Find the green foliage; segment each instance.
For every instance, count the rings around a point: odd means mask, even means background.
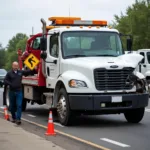
[[[23,51],[25,51],[27,39],[29,38],[26,37],[24,38],[17,43],[16,48],[16,49],[20,49],[19,48]]]
[[[4,68],[5,62],[5,49],[3,48],[1,42],[0,45],[0,68]]]
[[[14,37],[10,40],[9,41],[7,46],[7,50],[10,52],[16,51],[16,48],[18,47],[16,47],[19,42],[28,38],[26,34],[19,33],[17,34],[15,35],[17,36],[12,36]],[[20,45],[19,44],[19,46],[20,46]]]
[[[144,0],[140,1],[136,0],[134,4],[126,9],[126,13],[127,14],[123,15],[122,12],[120,16],[116,15],[114,16],[115,20],[113,24],[114,27],[119,30],[119,32],[123,33],[124,34],[129,34],[133,35],[133,49],[136,50],[142,48],[150,48],[150,4],[148,0]],[[125,48],[125,40],[123,40],[123,44]]]
[[[6,58],[7,62],[5,64],[5,68],[6,70],[10,70],[11,69],[11,65],[13,61],[17,61],[18,59],[17,58],[18,56],[16,51],[12,52],[8,52],[7,50],[6,55],[7,57]]]
[[[26,34],[18,33],[19,34],[15,34],[17,35],[15,36],[10,40],[9,41],[7,47],[6,55],[4,56],[6,56],[5,63],[5,69],[9,70],[11,69],[11,65],[13,61],[18,61],[18,58],[17,51],[19,48],[23,51],[24,51],[26,46],[26,42],[28,38]]]

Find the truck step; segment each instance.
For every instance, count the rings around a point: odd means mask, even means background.
[[[43,94],[46,98],[46,104],[52,108],[53,102],[52,104],[53,98],[53,93],[43,93]]]
[[[45,95],[47,97],[53,97],[54,94],[52,93],[43,93],[43,95]]]

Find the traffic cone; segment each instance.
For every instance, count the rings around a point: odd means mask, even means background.
[[[9,121],[10,119],[9,120],[9,115],[6,105],[4,108],[4,118]]]
[[[54,125],[52,115],[52,111],[50,111],[49,116],[48,124],[47,133],[46,131],[45,135],[56,135],[56,134],[54,130]]]

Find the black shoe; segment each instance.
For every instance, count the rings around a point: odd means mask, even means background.
[[[19,121],[18,119],[16,122],[17,125],[20,125],[21,123],[20,119]]]
[[[14,119],[11,120],[12,123],[16,123],[16,120]]]

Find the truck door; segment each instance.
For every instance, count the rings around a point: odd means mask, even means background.
[[[144,57],[139,66],[139,72],[140,72],[145,76],[146,71],[146,67],[145,54],[144,52],[140,52],[139,54],[143,56],[144,56]]]
[[[59,75],[59,42],[58,37],[60,37],[56,34],[53,34],[49,36],[48,39],[47,50],[48,48],[46,63],[46,71],[47,75],[46,84],[48,88],[54,88],[58,77]]]

